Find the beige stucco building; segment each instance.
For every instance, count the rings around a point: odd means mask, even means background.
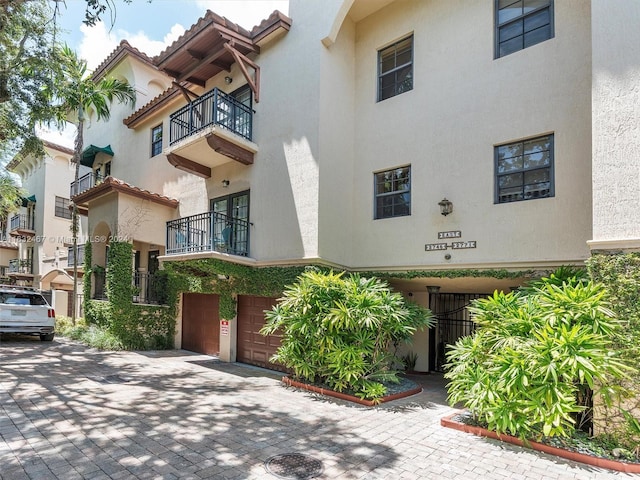
[[[9,218],[9,233],[12,243],[17,246],[17,256],[9,263],[8,278],[14,283],[29,286],[51,292],[50,300],[58,315],[70,315],[73,286],[73,261],[70,198],[70,186],[74,179],[75,166],[71,161],[73,150],[44,140],[44,156],[26,155],[19,154],[6,166],[8,170],[20,176],[22,189],[26,192],[21,209]],[[86,238],[86,219],[79,221],[79,239],[83,245]],[[83,262],[81,246],[78,257],[81,274]],[[84,166],[81,172],[86,173]]]
[[[417,334],[411,347],[418,355],[417,370],[441,369],[444,346],[472,328],[463,306],[478,295],[514,288],[561,265],[583,265],[591,249],[638,248],[638,119],[640,64],[635,27],[640,19],[640,6],[630,1],[574,0],[511,3],[425,0],[291,0],[288,15],[276,12],[250,32],[210,11],[154,59],[123,42],[97,70],[94,76],[112,75],[136,86],[136,107],[114,105],[110,123],[89,121],[84,144],[93,146],[86,163],[102,181],[90,183],[72,199],[88,214],[88,233],[94,240],[94,261],[103,266],[110,236],[134,242],[136,272],[151,273],[162,263],[209,258],[256,267],[320,264],[353,271],[384,272],[394,288],[437,313],[439,327]],[[217,294],[183,293],[175,345],[263,365],[272,347],[258,333],[262,313],[275,299],[237,294],[237,317],[219,319]]]

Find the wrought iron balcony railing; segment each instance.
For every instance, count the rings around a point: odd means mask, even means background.
[[[134,291],[133,302],[143,304],[154,304],[163,305],[167,304],[168,297],[167,292],[167,276],[155,272],[151,273],[147,272],[136,272],[133,277],[134,285]]]
[[[249,256],[249,224],[248,220],[234,219],[224,214],[213,212],[207,212],[201,214],[185,217],[167,222],[166,254],[171,255],[198,252],[214,251],[243,256]]]
[[[91,172],[84,175],[78,179],[78,182],[71,182],[70,187],[70,198],[72,198],[76,195],[80,194],[96,185],[102,183],[103,177],[99,172]]]
[[[34,217],[26,214],[16,214],[11,218],[10,223],[10,231],[21,230],[29,230],[34,231]]]
[[[32,259],[10,259],[9,262],[9,273],[22,274],[33,274],[32,265]]]
[[[211,125],[218,125],[248,140],[252,140],[252,109],[239,101],[234,97],[215,88],[170,115],[170,141],[171,145],[198,132]]]

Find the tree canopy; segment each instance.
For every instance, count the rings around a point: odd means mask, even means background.
[[[46,92],[51,90],[56,79],[53,12],[47,0],[10,1],[0,0],[0,159],[6,161],[22,149],[27,153],[43,153],[42,146],[35,136],[35,126],[40,122],[52,119],[54,115]]]

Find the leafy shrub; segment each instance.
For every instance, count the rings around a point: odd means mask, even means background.
[[[283,296],[273,310],[266,312],[267,321],[261,332],[266,335],[280,331],[283,336],[281,345],[271,360],[292,369],[298,379],[312,383],[325,385],[336,391],[349,391],[360,397],[375,400],[384,396],[386,389],[381,381],[398,381],[395,365],[400,362],[389,352],[394,343],[409,339],[417,329],[429,325],[431,316],[429,311],[414,304],[406,303],[401,295],[390,291],[387,284],[376,278],[363,278],[356,274],[347,276],[343,273],[325,273],[309,269],[300,275],[296,283],[286,288]]]
[[[461,402],[483,423],[493,430],[528,438],[539,438],[543,436],[566,436],[573,433],[577,420],[585,411],[592,391],[608,401],[617,393],[607,385],[608,378],[623,378],[628,369],[610,348],[610,338],[620,327],[612,312],[607,307],[604,287],[576,275],[567,277],[567,272],[561,272],[520,291],[507,294],[495,292],[492,297],[475,300],[470,309],[478,328],[474,335],[462,338],[447,352],[449,401],[453,404]]]
[[[74,326],[73,322],[71,318],[67,316],[57,315],[56,318],[56,325],[55,329],[57,334],[64,336],[66,336],[66,332],[73,328]],[[81,326],[86,327],[85,319],[81,318],[76,318],[76,326]]]
[[[58,316],[56,319],[56,332],[60,335],[80,342],[86,345],[103,350],[124,350],[122,342],[104,327],[92,324],[88,325],[84,319],[77,319],[75,327],[72,323],[70,318]]]

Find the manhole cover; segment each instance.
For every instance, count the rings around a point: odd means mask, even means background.
[[[301,480],[313,478],[319,476],[323,470],[322,462],[308,455],[297,453],[286,453],[277,455],[270,458],[265,462],[266,468],[268,472],[280,478],[287,479],[296,479]]]

